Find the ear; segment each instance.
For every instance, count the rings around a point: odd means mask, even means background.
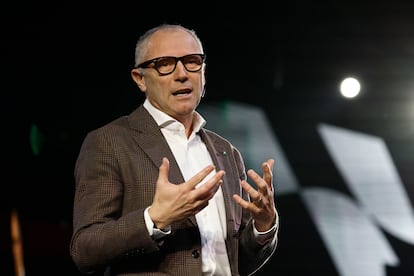
[[[143,74],[140,73],[139,69],[135,68],[131,70],[131,76],[133,80],[137,85],[139,89],[143,92],[147,91],[146,90],[145,80]]]

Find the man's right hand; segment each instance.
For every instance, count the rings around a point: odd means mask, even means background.
[[[209,165],[195,175],[187,181],[178,185],[177,185],[168,181],[169,165],[169,161],[165,156],[159,169],[159,174],[156,185],[156,189],[152,205],[149,210],[149,214],[156,227],[161,229],[175,222],[196,214],[208,205],[208,201],[212,198],[222,183],[222,178],[225,173],[223,170],[217,172],[202,185],[196,188],[196,186],[204,180],[214,169],[214,165]]]

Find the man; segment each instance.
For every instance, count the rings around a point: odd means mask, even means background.
[[[73,224],[74,229],[70,249],[74,261],[81,272],[96,272],[105,271],[106,275],[250,275],[259,269],[274,253],[277,241],[278,216],[274,201],[272,172],[274,160],[270,159],[262,164],[263,178],[251,169],[246,173],[257,187],[253,188],[248,182],[242,157],[237,149],[225,139],[204,128],[205,119],[195,110],[204,94],[205,82],[205,56],[201,42],[195,32],[182,26],[163,24],[148,31],[138,39],[135,54],[135,67],[130,74],[140,90],[146,94],[146,101],[128,116],[124,116],[88,134],[83,143],[75,167],[76,192],[74,202]]]

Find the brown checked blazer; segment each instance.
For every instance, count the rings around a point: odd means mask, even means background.
[[[171,225],[172,233],[161,242],[153,240],[148,233],[144,219],[144,210],[152,203],[159,169],[163,156],[170,160],[169,180],[173,183],[183,183],[184,179],[167,143],[155,121],[142,105],[128,116],[124,116],[100,128],[88,133],[82,145],[75,167],[76,190],[73,214],[73,234],[70,246],[70,252],[75,263],[80,271],[95,273],[94,275],[108,275],[169,275],[190,276],[201,275],[201,242],[196,220],[194,216]],[[201,129],[199,134],[205,143],[217,169],[226,171],[222,186],[225,201],[227,224],[227,237],[226,242],[232,275],[249,275],[258,269],[268,260],[275,250],[276,242],[259,245],[254,238],[250,214],[246,212],[232,200],[232,194],[238,194],[248,200],[248,196],[240,187],[240,179],[246,179],[245,169],[242,158],[238,150],[222,137],[205,129]]]

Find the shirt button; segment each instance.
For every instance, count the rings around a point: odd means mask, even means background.
[[[194,250],[192,253],[192,257],[195,258],[199,258],[200,254],[199,250]]]

